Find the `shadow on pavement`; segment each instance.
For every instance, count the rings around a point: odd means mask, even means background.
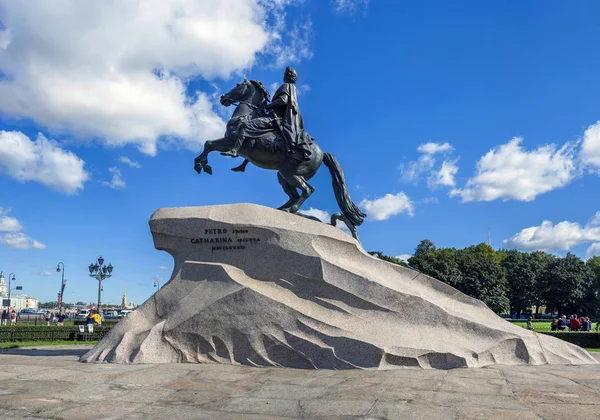
[[[34,347],[24,348],[4,349],[0,349],[0,355],[9,355],[32,356],[75,356],[80,357],[86,353],[92,346],[84,348],[57,348],[40,347],[36,348]]]

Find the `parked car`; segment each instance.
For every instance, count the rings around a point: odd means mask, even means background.
[[[119,317],[119,312],[115,310],[111,310],[113,311],[107,311],[105,315],[104,314],[104,319],[118,319]]]
[[[76,316],[77,319],[86,319],[90,312],[88,309],[81,309]]]
[[[45,312],[34,309],[28,308],[21,310],[21,315],[44,315],[45,313]]]
[[[119,313],[118,317],[120,318],[124,318],[129,315],[132,311],[133,310],[121,310]]]

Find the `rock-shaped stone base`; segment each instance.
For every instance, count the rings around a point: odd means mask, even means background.
[[[219,206],[158,209],[152,217],[150,224],[156,248],[167,251],[174,257],[175,265],[170,281],[140,307],[116,325],[105,338],[80,359],[85,362],[144,363],[188,362],[197,363],[211,362],[263,366],[338,369],[369,368],[387,369],[402,366],[419,366],[425,368],[479,367],[494,364],[597,364],[585,350],[561,340],[529,331],[513,325],[497,316],[484,304],[439,281],[413,270],[382,261],[365,253],[357,242],[338,228],[258,205],[239,204]]]

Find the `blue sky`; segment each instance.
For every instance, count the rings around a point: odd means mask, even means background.
[[[65,0],[61,9],[46,1],[18,2],[0,0],[0,270],[15,274],[27,294],[54,301],[61,282],[55,266],[61,260],[66,266],[66,301],[96,301],[97,282],[88,277],[87,265],[101,255],[115,267],[112,278],[104,283],[103,302],[119,303],[126,283],[128,299],[140,304],[153,293],[153,281],[167,282],[173,265],[169,255],[154,249],[147,222],[155,208],[247,202],[276,207],[287,201],[272,172],[250,167],[243,175],[228,171],[239,162],[216,154],[209,156],[215,175],[195,174],[192,163],[205,140],[221,137],[228,113],[216,100],[245,76],[271,86],[281,81],[284,66],[293,65],[299,73],[299,103],[307,129],[323,149],[335,155],[343,166],[352,196],[370,216],[359,230],[364,248],[395,256],[410,254],[422,238],[444,247],[463,247],[486,241],[489,227],[494,248],[541,249],[561,255],[570,250],[583,258],[600,253],[600,107],[598,3],[546,1],[514,2],[478,1],[448,2],[241,0],[232,1],[150,0],[129,3]],[[317,190],[302,209],[319,216],[337,211],[328,171],[322,168],[312,182]]]

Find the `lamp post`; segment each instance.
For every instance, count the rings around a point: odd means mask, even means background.
[[[56,271],[61,273],[62,274],[60,291],[59,290],[58,299],[58,306],[59,314],[62,313],[62,306],[64,293],[65,283],[64,274],[65,270],[64,263],[60,262],[57,265]],[[61,266],[62,264],[62,268],[61,270]]]
[[[154,288],[155,286],[157,288],[157,292],[160,288],[160,285],[158,280],[155,280],[154,283]]]
[[[98,312],[102,317],[101,306],[101,302],[102,280],[112,277],[110,276],[113,270],[113,266],[109,262],[108,266],[104,265],[104,260],[102,256],[100,256],[96,264],[93,263],[88,266],[90,272],[89,276],[97,279],[99,283],[98,284],[98,301],[97,308]]]
[[[8,291],[9,309],[9,311],[12,305],[11,298],[11,289],[10,284],[11,286],[11,281],[16,281],[16,277],[14,273],[10,273],[8,279]]]

